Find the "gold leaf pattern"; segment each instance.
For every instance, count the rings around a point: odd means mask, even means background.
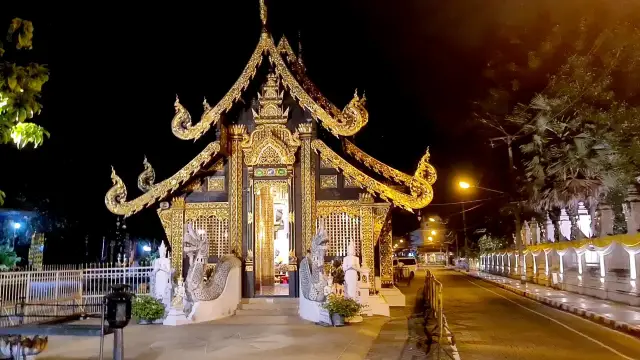
[[[422,181],[414,178],[409,185],[412,194],[404,193],[390,187],[370,177],[358,169],[342,158],[321,141],[317,139],[312,142],[312,148],[333,165],[341,170],[345,176],[349,177],[368,191],[376,194],[384,200],[393,202],[396,205],[412,212],[415,209],[420,209],[425,207],[433,200],[433,191],[430,185],[426,181]]]
[[[320,188],[323,189],[337,188],[337,184],[338,180],[337,179],[337,175],[320,175]]]
[[[206,148],[184,167],[171,177],[155,185],[142,195],[127,202],[127,190],[122,180],[118,177],[113,169],[111,177],[113,184],[112,188],[108,191],[105,197],[105,205],[111,212],[117,215],[130,216],[166,197],[190,180],[192,176],[210,162],[213,157],[219,152],[220,148],[219,142],[214,142],[209,144]]]

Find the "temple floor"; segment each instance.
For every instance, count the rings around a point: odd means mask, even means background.
[[[256,295],[259,296],[288,296],[289,294],[289,288],[288,284],[274,284],[274,286],[261,286],[259,290],[256,290]]]
[[[257,322],[250,324],[233,324],[232,318],[207,323],[174,327],[158,325],[138,325],[133,323],[124,330],[125,359],[147,360],[180,359],[198,360],[203,359],[259,359],[263,360],[310,359],[364,359],[381,328],[388,318],[380,317],[371,317],[360,323],[339,328],[321,327],[292,316],[285,325],[264,325]],[[37,359],[42,360],[98,359],[99,338],[49,336],[49,347]],[[105,340],[105,359],[111,358],[113,337],[108,335]],[[86,320],[81,323],[89,323],[94,320]]]

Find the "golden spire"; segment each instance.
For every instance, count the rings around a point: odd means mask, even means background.
[[[260,8],[260,16],[263,26],[266,26],[267,16],[267,8],[265,4],[264,0],[259,0]]]

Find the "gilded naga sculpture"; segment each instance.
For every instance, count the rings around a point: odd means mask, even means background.
[[[300,274],[302,295],[308,300],[318,302],[324,302],[325,299],[324,288],[327,284],[323,271],[324,259],[327,246],[328,238],[324,228],[320,226],[316,235],[312,240],[311,245],[310,254],[303,258],[300,264]]]
[[[208,242],[205,237],[195,231],[192,224],[188,224],[186,233],[184,236],[184,251],[189,259],[189,267],[186,278],[186,284],[187,298],[193,302],[215,300],[221,295],[225,288],[229,273],[232,268],[241,267],[241,261],[235,255],[227,255],[222,257],[216,267],[214,274],[205,280],[206,265],[208,257]]]

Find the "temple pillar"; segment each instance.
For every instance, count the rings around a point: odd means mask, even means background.
[[[177,277],[182,277],[183,271],[183,248],[184,226],[185,202],[184,198],[178,197],[180,198],[174,198],[172,202],[169,210],[171,213],[169,217],[170,221],[171,237],[170,235],[171,253],[171,264]]]
[[[246,125],[235,124],[230,126],[230,151],[228,191],[229,197],[229,231],[230,251],[235,253],[239,258],[243,258],[242,249],[243,210],[242,212],[243,196],[243,154],[241,144],[246,131]]]
[[[379,248],[380,250],[380,265],[381,287],[393,287],[393,268],[392,261],[393,251],[392,238],[391,219],[387,223],[387,226],[383,229],[383,233],[380,238]]]
[[[298,130],[300,135],[301,145],[300,149],[301,171],[301,187],[300,191],[301,195],[301,217],[303,256],[310,248],[311,240],[315,234],[316,204],[315,194],[316,190],[316,183],[314,154],[311,147],[311,143],[313,132],[312,123],[303,123],[298,126]]]

